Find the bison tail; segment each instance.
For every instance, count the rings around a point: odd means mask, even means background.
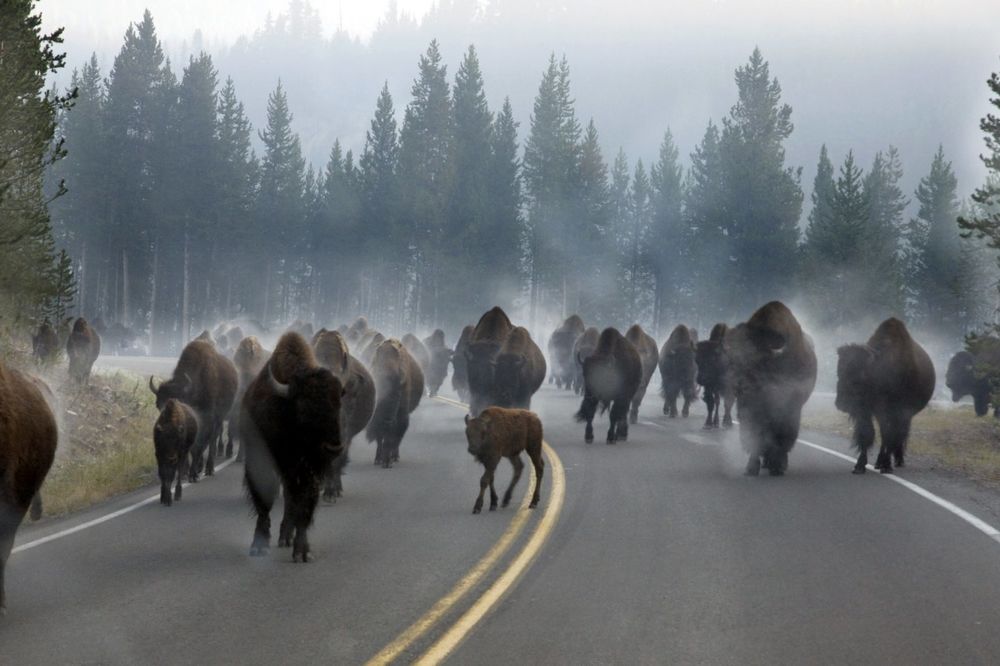
[[[608,410],[610,406],[610,402],[602,401],[599,404],[600,415],[601,413],[602,417],[604,413]]]

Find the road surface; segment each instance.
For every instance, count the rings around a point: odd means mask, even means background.
[[[247,557],[253,527],[236,463],[187,490],[183,501],[169,509],[152,502],[109,520],[34,546],[39,540],[100,518],[154,494],[149,488],[69,518],[25,525],[7,571],[8,616],[0,621],[0,664],[249,664],[364,663],[375,656],[403,664],[423,656],[459,664],[567,664],[622,663],[721,664],[829,663],[986,664],[1000,661],[1000,542],[910,490],[872,473],[853,477],[848,462],[800,443],[791,454],[788,476],[745,478],[733,431],[702,432],[703,405],[688,419],[664,419],[652,394],[628,442],[609,447],[600,440],[607,423],[596,424],[598,443],[583,444],[583,427],[572,420],[578,399],[546,386],[535,398],[551,448],[539,507],[531,512],[519,504],[532,484],[527,471],[510,508],[471,515],[481,469],[466,452],[461,409],[442,401],[425,400],[415,414],[397,466],[388,471],[372,466],[373,447],[356,440],[342,500],[319,508],[311,537],[315,562],[293,565],[290,550],[273,547],[268,558]],[[995,503],[982,491],[914,469],[903,471],[993,525],[1000,524]],[[803,438],[846,451],[844,442],[803,432]],[[511,472],[504,462],[497,477],[501,494]],[[424,632],[411,629],[422,618]]]

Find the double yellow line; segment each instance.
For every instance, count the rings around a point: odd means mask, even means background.
[[[551,483],[548,502],[544,513],[526,544],[497,579],[471,606],[461,617],[416,660],[416,664],[437,664],[447,658],[492,608],[512,589],[540,551],[556,524],[565,499],[565,473],[560,458],[547,442],[543,442],[543,452],[549,463]],[[526,525],[531,513],[528,508],[533,488],[529,488],[511,522],[500,538],[469,572],[443,597],[436,602],[427,612],[367,662],[366,666],[390,664],[435,626],[465,595],[479,584],[517,540]],[[460,402],[438,396],[438,400],[465,410],[468,406]],[[533,483],[540,483],[535,477]]]

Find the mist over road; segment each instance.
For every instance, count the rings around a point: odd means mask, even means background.
[[[703,405],[688,419],[665,420],[656,395],[650,395],[627,443],[584,445],[583,426],[571,420],[579,399],[546,387],[534,397],[550,443],[565,467],[566,499],[554,531],[525,575],[450,657],[453,663],[928,663],[989,663],[999,651],[1000,545],[939,507],[875,474],[851,476],[849,463],[800,444],[793,450],[786,478],[744,478],[736,431],[703,432]],[[342,500],[319,508],[311,536],[316,562],[293,565],[289,550],[273,547],[268,558],[247,557],[253,525],[241,486],[242,467],[236,464],[188,489],[182,502],[169,509],[153,503],[110,521],[14,554],[7,570],[9,615],[0,622],[0,663],[361,663],[378,653],[452,588],[503,535],[531,484],[526,473],[510,508],[471,516],[481,469],[467,453],[460,408],[428,399],[416,411],[397,466],[388,471],[371,466],[374,447],[355,441]],[[422,638],[401,654],[400,662],[417,658],[507,568],[547,509],[552,496],[552,464],[547,464],[541,503],[508,554]],[[19,546],[137,502],[155,491],[149,488],[77,515],[26,526],[17,534]],[[143,374],[155,371],[157,361],[115,361]],[[966,507],[993,525],[1000,521],[981,506]],[[502,462],[496,486],[503,492],[511,467]],[[822,440],[846,450],[844,441]]]

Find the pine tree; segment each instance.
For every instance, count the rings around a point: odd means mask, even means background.
[[[76,92],[59,96],[45,90],[45,77],[63,67],[65,56],[54,51],[62,41],[62,28],[46,35],[41,30],[41,15],[36,12],[32,0],[11,0],[0,5],[0,159],[0,285],[0,319],[4,328],[23,329],[48,306],[61,302],[69,285],[60,280],[68,270],[65,254],[56,261],[50,219],[43,187],[46,170],[65,155],[62,140],[55,138],[57,114],[69,107]],[[64,189],[58,186],[57,195]]]
[[[870,306],[873,311],[900,316],[904,311],[905,296],[902,290],[905,278],[902,262],[903,253],[902,242],[904,231],[903,214],[909,203],[899,185],[903,172],[897,149],[891,145],[885,153],[877,153],[864,182],[864,192],[868,205],[869,216],[865,240],[863,244],[861,264],[869,289],[867,293]]]
[[[576,302],[571,309],[581,315],[585,321],[607,323],[607,307],[614,301],[617,264],[616,242],[611,226],[610,188],[608,178],[608,168],[601,151],[599,137],[595,124],[591,119],[586,127],[579,151],[579,170],[578,174],[580,238],[581,251],[574,265],[573,279],[576,287]]]
[[[484,311],[496,303],[509,308],[518,294],[521,274],[529,274],[521,249],[524,231],[522,211],[521,167],[517,133],[518,127],[509,98],[505,98],[504,103],[493,122],[491,138],[491,156],[488,183],[489,209],[488,228],[483,235],[484,242],[490,244],[480,248],[478,254],[482,257],[488,257],[489,265],[483,267],[489,277],[487,289],[474,312]]]
[[[738,302],[757,304],[785,295],[792,286],[799,234],[798,224],[802,202],[800,183],[801,169],[786,168],[783,142],[792,134],[791,107],[781,103],[781,88],[777,80],[770,77],[769,66],[756,48],[747,65],[737,69],[735,77],[739,94],[738,102],[724,121],[721,148],[725,173],[725,199],[728,221],[726,228],[730,239],[731,267],[729,281]]]
[[[634,317],[633,304],[621,296],[631,289],[630,276],[627,272],[628,262],[631,245],[630,241],[633,225],[631,190],[631,176],[627,155],[620,147],[612,166],[609,197],[609,205],[611,220],[610,224],[615,253],[614,265],[615,277],[614,283],[615,287],[614,297],[611,304],[611,310],[608,314],[612,322],[631,321]]]
[[[691,265],[689,253],[691,231],[685,228],[682,211],[684,193],[682,168],[679,163],[679,154],[669,128],[665,134],[660,146],[658,162],[651,169],[651,183],[653,191],[653,213],[651,235],[651,267],[655,282],[652,323],[654,332],[665,332],[669,315],[673,315],[675,319],[680,319],[682,297],[694,287],[688,281]]]

